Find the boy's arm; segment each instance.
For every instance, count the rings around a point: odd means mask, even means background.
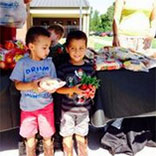
[[[34,90],[38,92],[43,92],[44,90],[39,87],[39,84],[40,80],[36,80],[32,82],[23,82],[15,80],[15,85],[16,89],[21,91]]]
[[[63,87],[56,90],[56,92],[60,94],[67,94],[72,95],[74,93],[72,89],[74,87],[71,88]]]
[[[63,87],[56,90],[57,93],[62,94],[69,94],[67,95],[71,96],[75,93],[80,95],[84,95],[85,92],[83,90],[79,89],[79,86],[81,85],[77,85],[73,87],[68,87],[70,88],[66,87]]]

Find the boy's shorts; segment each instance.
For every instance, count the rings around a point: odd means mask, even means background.
[[[29,112],[27,111],[21,111],[21,122],[20,131],[20,135],[25,138],[29,138],[35,136],[35,135],[38,131],[39,128],[40,135],[45,138],[49,138],[50,137],[54,134],[55,130],[54,121],[54,112],[53,108],[54,104],[52,103],[43,108],[38,110]]]
[[[68,136],[72,136],[73,134],[77,134],[82,136],[86,136],[88,133],[89,119],[89,115],[88,111],[87,111],[83,113],[74,113],[69,111],[67,112],[62,111],[61,125],[60,128],[60,135],[64,137]]]

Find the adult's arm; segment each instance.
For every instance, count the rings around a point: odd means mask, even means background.
[[[156,32],[156,0],[154,0],[152,13],[151,14],[151,22],[150,35],[152,37],[154,37]]]
[[[118,37],[118,32],[119,24],[121,16],[124,3],[124,0],[116,0],[115,3],[114,17],[113,20],[113,44],[112,42],[113,46],[120,46],[119,40]]]
[[[145,40],[147,44],[149,41],[149,45],[146,47],[147,49],[151,47],[149,46],[152,44],[150,44],[152,41],[153,40],[156,33],[156,0],[154,0],[153,7],[150,18],[150,29],[148,34],[145,39]]]

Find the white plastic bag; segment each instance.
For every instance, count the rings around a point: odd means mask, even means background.
[[[8,27],[12,27],[21,28],[24,24],[27,16],[26,7],[23,0],[0,0],[0,25],[6,26]]]
[[[61,80],[57,78],[56,78],[45,77],[41,79],[39,83],[39,86],[43,89],[47,91],[53,90],[56,89],[63,87],[66,83],[66,82]]]

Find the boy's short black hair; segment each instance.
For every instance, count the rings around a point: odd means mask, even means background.
[[[42,36],[50,37],[50,34],[45,28],[37,26],[35,26],[31,27],[27,32],[25,41],[27,46],[29,43],[34,43],[36,41],[37,37]]]
[[[60,35],[61,38],[64,34],[64,29],[62,25],[60,24],[52,24],[54,25],[50,25],[48,28],[49,31],[52,31],[52,29],[55,33]]]
[[[74,31],[69,32],[68,36],[67,34],[67,38],[66,41],[65,46],[68,47],[71,41],[71,40],[76,39],[77,40],[81,39],[85,40],[86,44],[87,47],[87,38],[86,34],[82,31],[78,30]]]

